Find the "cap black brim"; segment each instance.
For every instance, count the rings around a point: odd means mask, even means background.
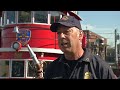
[[[54,23],[50,26],[50,30],[53,32],[57,32],[58,27],[61,25],[62,25],[70,27],[75,26],[71,24],[66,22],[60,22],[58,23]]]
[[[50,26],[50,30],[53,32],[57,32],[57,29],[60,24],[61,23],[54,23]]]

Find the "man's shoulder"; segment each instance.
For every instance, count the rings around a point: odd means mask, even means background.
[[[91,51],[88,51],[90,50],[86,48],[85,51],[85,56],[84,54],[85,58],[89,58],[90,62],[94,62],[93,63],[97,62],[101,62],[102,60],[103,59],[99,56],[95,54],[91,53]]]
[[[109,67],[109,64],[103,59],[99,56],[97,55],[92,55],[92,59],[91,59],[93,63],[94,64],[98,66],[99,65],[101,67]]]

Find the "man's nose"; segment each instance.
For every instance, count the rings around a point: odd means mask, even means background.
[[[65,38],[65,34],[64,33],[60,33],[60,36],[61,38]]]

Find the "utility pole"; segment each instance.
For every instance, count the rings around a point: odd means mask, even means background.
[[[118,69],[118,56],[117,43],[117,38],[118,40],[117,35],[117,29],[115,29],[115,56],[116,66]]]

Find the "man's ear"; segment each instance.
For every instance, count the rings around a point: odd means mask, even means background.
[[[78,34],[81,41],[83,39],[84,33],[83,31],[80,31],[81,32]]]

